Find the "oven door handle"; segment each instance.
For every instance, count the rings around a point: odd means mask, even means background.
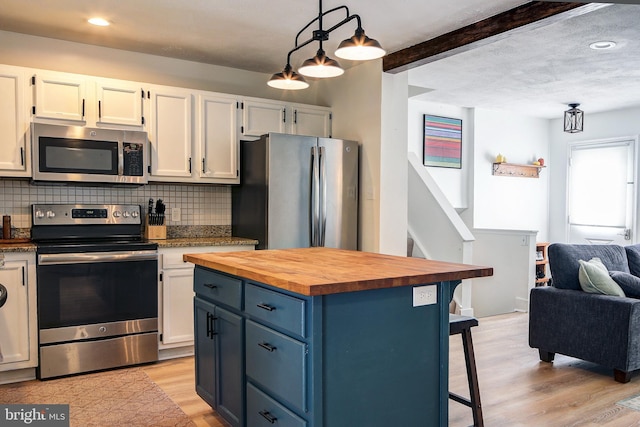
[[[157,260],[158,256],[157,251],[124,251],[122,252],[101,252],[79,253],[47,254],[42,254],[38,255],[38,264],[42,266],[47,265],[77,264],[82,263],[118,262]]]

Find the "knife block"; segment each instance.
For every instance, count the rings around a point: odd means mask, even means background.
[[[145,217],[145,221],[144,238],[151,240],[166,240],[166,225],[150,225],[148,216]]]

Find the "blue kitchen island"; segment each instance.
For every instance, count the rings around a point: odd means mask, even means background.
[[[196,387],[198,394],[232,425],[240,427],[284,426],[301,427],[333,427],[446,426],[448,422],[448,374],[449,304],[454,287],[463,279],[492,275],[492,268],[329,248],[304,248],[227,253],[186,254],[183,259],[196,265],[194,280]]]

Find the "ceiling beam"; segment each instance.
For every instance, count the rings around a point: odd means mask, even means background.
[[[494,16],[418,44],[387,55],[383,59],[383,72],[396,73],[404,71],[491,43],[517,31],[527,31],[587,13],[610,5],[609,4],[542,1],[533,1]]]

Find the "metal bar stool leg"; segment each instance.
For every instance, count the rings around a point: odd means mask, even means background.
[[[462,330],[462,336],[465,358],[470,394],[470,406],[472,410],[474,423],[475,427],[484,427],[482,412],[476,366],[471,332],[470,328]]]
[[[476,318],[450,314],[450,335],[461,334],[465,357],[465,362],[470,395],[470,399],[461,396],[449,391],[449,398],[455,401],[471,408],[475,427],[484,427],[477,373],[473,346],[471,334],[471,327],[479,325]]]

